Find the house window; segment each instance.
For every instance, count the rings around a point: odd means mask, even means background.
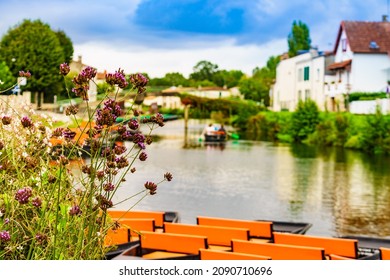
[[[298,100],[299,102],[302,98],[302,93],[300,89],[298,92]]]
[[[317,82],[320,81],[320,70],[318,67],[317,72]]]
[[[344,52],[348,51],[347,50],[347,39],[345,38],[341,40],[342,50]]]
[[[301,67],[299,70],[298,68],[298,81],[302,81],[303,79],[303,72]]]
[[[307,89],[305,91],[305,100],[311,99],[310,98],[310,91],[311,90]]]
[[[308,67],[304,67],[304,81],[308,81],[309,79],[309,72],[310,68]]]

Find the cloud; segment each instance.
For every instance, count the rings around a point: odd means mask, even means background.
[[[193,67],[198,62],[202,60],[207,60],[218,65],[220,69],[233,70],[240,70],[249,75],[255,67],[261,67],[265,65],[267,59],[271,56],[283,52],[287,44],[284,39],[280,39],[261,45],[252,44],[239,46],[232,41],[221,42],[218,46],[211,44],[196,48],[168,49],[148,48],[138,45],[127,45],[126,48],[118,48],[112,45],[92,42],[78,45],[75,46],[75,54],[82,54],[84,63],[97,68],[100,72],[106,70],[111,73],[119,68],[124,69],[126,73],[145,72],[154,77],[162,77],[169,72],[179,72],[187,76],[193,72]]]
[[[382,15],[388,11],[385,1],[345,0],[310,1],[306,0],[223,0],[119,0],[115,1],[99,0],[37,0],[33,1],[21,0],[0,1],[1,20],[0,25],[0,36],[7,32],[8,28],[20,23],[24,19],[40,19],[56,30],[61,29],[72,39],[76,50],[75,55],[82,54],[85,60],[99,68],[116,69],[124,63],[129,66],[129,70],[144,71],[160,75],[166,71],[179,71],[187,74],[192,71],[192,67],[200,60],[209,60],[222,68],[243,70],[248,73],[256,66],[262,67],[269,56],[280,54],[287,50],[287,38],[294,20],[300,20],[309,26],[313,46],[317,46],[322,50],[332,50],[338,28],[341,20],[380,20]],[[110,62],[110,56],[115,63]]]

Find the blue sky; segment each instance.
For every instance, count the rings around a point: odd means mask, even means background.
[[[0,36],[6,33],[8,29],[18,24],[24,19],[40,19],[56,30],[61,28],[72,39],[75,49],[74,57],[82,56],[85,63],[103,70],[114,71],[120,67],[127,72],[147,72],[153,77],[160,77],[169,72],[180,72],[186,75],[192,72],[192,68],[199,60],[207,60],[219,65],[220,69],[240,69],[249,75],[255,66],[262,67],[271,55],[277,55],[287,51],[287,37],[291,29],[292,22],[300,20],[309,26],[312,44],[322,50],[332,50],[341,20],[380,21],[383,14],[388,14],[388,0],[333,0],[321,1],[299,0],[118,0],[114,1],[106,0],[0,0]]]

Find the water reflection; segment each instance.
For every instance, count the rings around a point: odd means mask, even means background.
[[[350,234],[376,236],[390,236],[390,157],[372,157],[358,152],[339,149],[317,148],[299,145],[275,145],[265,142],[239,141],[229,141],[223,146],[207,144],[198,139],[207,121],[203,123],[190,120],[188,133],[185,146],[183,123],[179,121],[169,122],[158,132],[162,139],[149,147],[147,162],[136,164],[137,172],[128,175],[126,184],[119,190],[117,201],[142,188],[145,181],[150,180],[159,181],[165,172],[171,172],[174,178],[172,182],[160,187],[156,196],[150,197],[140,203],[136,208],[148,210],[179,211],[183,222],[195,223],[197,215],[210,215],[235,218],[284,220],[310,222],[314,225],[309,233],[334,236]],[[132,202],[128,202],[123,208],[129,207]]]

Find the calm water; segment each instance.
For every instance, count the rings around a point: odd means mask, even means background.
[[[285,221],[310,222],[314,226],[309,230],[310,234],[333,236],[351,234],[390,237],[390,158],[368,156],[358,152],[332,149],[317,149],[304,146],[276,145],[266,142],[240,141],[231,140],[224,147],[205,144],[198,139],[205,124],[190,120],[186,149],[184,139],[184,124],[181,120],[168,122],[165,126],[155,131],[163,139],[148,146],[148,160],[135,165],[137,173],[127,175],[127,180],[117,193],[116,201],[121,200],[142,189],[146,181],[159,182],[165,172],[171,172],[175,178],[170,182],[159,185],[157,195],[148,197],[135,206],[135,209],[149,210],[178,211],[183,223],[195,223],[197,215],[205,215],[231,218],[254,219],[265,219]],[[129,200],[117,207],[123,209],[134,204],[136,200]]]

